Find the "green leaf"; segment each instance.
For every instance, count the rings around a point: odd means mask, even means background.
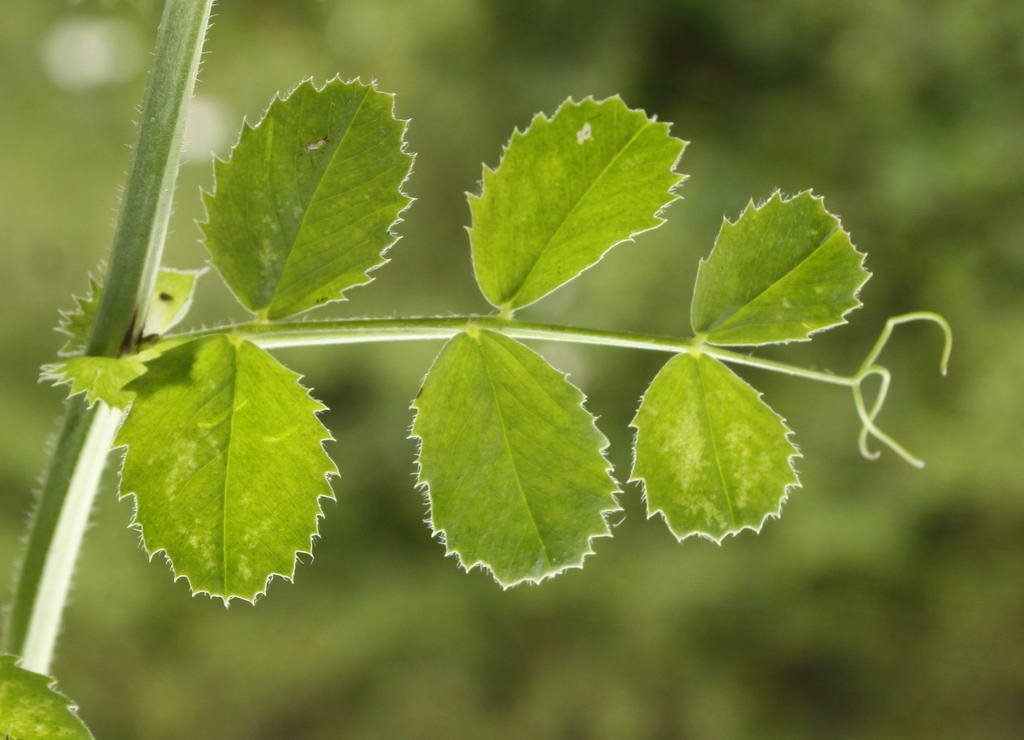
[[[843,315],[860,305],[857,294],[870,275],[863,267],[864,255],[855,250],[837,218],[825,210],[821,199],[805,192],[787,200],[777,192],[759,208],[750,203],[735,224],[725,220],[710,257],[700,263],[691,312],[691,323],[695,333],[706,334],[707,343],[723,345],[755,345],[808,339],[812,333],[846,322]]]
[[[799,484],[790,460],[800,455],[786,437],[790,433],[782,419],[761,400],[759,394],[717,359],[680,353],[662,368],[645,394],[632,426],[637,428],[634,465],[631,480],[643,480],[649,517],[660,512],[679,540],[698,533],[716,541],[745,528],[759,530],[765,518],[778,515],[789,489]]]
[[[68,698],[56,691],[54,680],[49,677],[19,668],[16,664],[18,657],[11,655],[0,655],[0,732],[12,740],[92,740],[93,736],[75,712],[75,708]]]
[[[196,271],[178,270],[160,267],[142,336],[160,335],[174,326],[183,318],[191,304],[195,283],[199,276],[206,272],[206,268]],[[60,357],[72,357],[83,353],[88,342],[97,308],[102,294],[102,278],[89,277],[89,290],[84,297],[75,297],[76,307],[70,311],[62,311],[57,330],[67,335],[68,339],[59,352]]]
[[[599,260],[614,245],[661,224],[660,211],[678,197],[673,190],[685,179],[673,170],[686,143],[669,135],[669,125],[649,119],[643,111],[629,110],[618,96],[597,103],[590,97],[579,103],[568,99],[550,119],[538,113],[526,133],[514,132],[497,170],[484,169],[481,196],[469,195],[473,226],[469,229],[476,278],[485,296],[494,306],[509,310],[532,303],[573,278]]]
[[[206,272],[206,268],[197,271],[177,270],[162,267],[158,273],[155,286],[146,317],[142,335],[146,337],[153,335],[161,335],[177,324],[186,314],[191,304],[197,279]]]
[[[202,225],[213,263],[247,309],[273,319],[286,317],[343,297],[341,291],[371,281],[367,272],[385,263],[384,252],[397,240],[390,230],[411,200],[400,190],[411,169],[412,155],[404,151],[405,122],[393,117],[393,97],[364,84],[335,80],[318,89],[308,80],[282,99],[275,99],[256,128],[245,124],[228,162],[216,161],[214,193],[204,193],[208,222]]]
[[[97,400],[102,400],[112,408],[126,409],[133,399],[135,395],[123,390],[128,383],[145,373],[147,367],[136,355],[119,358],[81,356],[71,358],[63,362],[43,366],[40,381],[50,381],[55,385],[70,385],[69,396],[84,392],[91,407]]]
[[[58,329],[69,335],[70,339],[60,353],[67,360],[42,366],[40,380],[70,387],[69,396],[84,392],[90,406],[100,399],[112,408],[126,409],[135,395],[123,389],[128,383],[145,373],[147,363],[166,351],[182,343],[181,339],[164,340],[133,355],[116,358],[81,355],[89,338],[95,313],[102,291],[101,283],[90,277],[90,290],[87,298],[76,298],[77,310],[63,314]],[[188,271],[162,268],[158,272],[154,292],[142,334],[145,339],[162,334],[177,324],[186,313],[191,303],[196,280],[207,270]]]
[[[149,364],[148,372],[126,387],[137,396],[114,444],[128,446],[121,474],[120,496],[136,496],[135,524],[151,557],[162,550],[177,577],[187,577],[194,592],[204,592],[224,599],[239,598],[251,600],[264,591],[271,575],[293,578],[297,551],[309,552],[321,513],[319,497],[333,497],[326,477],[338,473],[321,444],[330,437],[315,415],[325,407],[310,398],[294,374],[261,349],[236,337],[221,335],[193,341],[169,350]]]
[[[74,296],[76,307],[69,311],[61,311],[57,331],[65,334],[68,338],[58,354],[63,357],[73,356],[84,352],[89,339],[102,290],[102,277],[98,279],[90,274],[88,290],[84,296]]]
[[[420,439],[419,483],[427,488],[431,507],[431,526],[467,570],[479,565],[489,568],[498,582],[507,587],[523,581],[537,582],[571,567],[580,567],[585,556],[592,553],[591,538],[610,534],[604,515],[620,509],[614,495],[618,490],[603,452],[608,443],[582,405],[584,395],[540,357],[516,341],[495,333],[476,330],[472,336],[462,333],[448,342],[432,366],[413,405],[417,412],[411,435]]]
[[[40,381],[47,381],[57,385],[70,385],[69,396],[84,392],[90,406],[100,399],[112,408],[126,409],[136,395],[124,389],[126,385],[146,372],[146,364],[170,349],[187,341],[183,338],[171,338],[163,341],[134,355],[117,358],[89,356],[75,356],[61,362],[42,366]]]

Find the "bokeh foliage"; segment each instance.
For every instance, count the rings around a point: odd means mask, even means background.
[[[929,327],[900,328],[884,359],[897,375],[883,422],[929,464],[919,472],[890,455],[870,464],[856,453],[856,420],[845,391],[742,370],[795,430],[802,484],[762,534],[680,544],[645,519],[636,487],[621,496],[627,514],[614,539],[598,539],[587,567],[540,586],[501,591],[484,573],[459,571],[424,526],[425,504],[415,488],[409,405],[437,345],[278,352],[332,410],[322,418],[338,441],[329,448],[341,471],[310,565],[300,565],[294,586],[276,582],[256,607],[191,599],[162,563],[147,563],[129,529],[130,504],[102,495],[58,648],[55,672],[98,738],[683,737],[946,738],[1019,736],[1024,729],[1024,494],[1020,468],[1024,252],[1024,6],[1013,0],[860,1],[556,0],[377,0],[223,1],[197,93],[207,120],[236,132],[243,114],[255,120],[276,92],[304,78],[363,77],[394,93],[417,161],[407,189],[414,198],[389,263],[334,316],[422,314],[488,310],[472,279],[464,191],[477,192],[482,161],[493,167],[512,130],[565,99],[615,95],[674,124],[672,134],[690,141],[681,168],[690,175],[665,224],[520,316],[611,328],[684,334],[697,257],[707,255],[724,215],[734,220],[749,200],[813,188],[840,217],[873,274],[848,325],[785,353],[803,364],[849,372],[873,341],[887,315],[920,309],[939,310],[953,322],[957,344],[948,378],[935,373],[939,339]],[[0,221],[5,289],[0,292],[0,567],[10,566],[63,391],[36,385],[37,370],[62,344],[51,328],[106,252],[146,63],[122,59],[106,84],[72,84],[53,70],[54,38],[72,22],[112,20],[144,50],[153,44],[158,2],[12,2],[0,27]],[[628,424],[639,396],[664,359],[621,350],[535,346],[589,396],[621,479],[628,478]],[[207,257],[198,245],[199,188],[211,185],[210,162],[185,165],[168,257],[171,267],[198,268]],[[211,280],[196,299],[213,317],[230,310],[231,298]]]

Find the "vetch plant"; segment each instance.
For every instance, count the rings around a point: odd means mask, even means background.
[[[36,511],[6,622],[0,670],[0,729],[14,737],[90,737],[46,678],[72,569],[104,462],[111,447],[124,448],[119,496],[135,498],[134,526],[151,558],[160,552],[193,592],[254,602],[275,575],[292,579],[298,552],[309,552],[336,467],[322,447],[331,436],[316,417],[324,408],[268,350],[281,347],[388,341],[446,340],[413,401],[412,435],[419,440],[418,482],[429,499],[430,526],[464,568],[485,567],[503,587],[543,580],[584,562],[594,538],[606,536],[622,490],[604,453],[608,443],[584,405],[584,394],[520,340],[543,339],[658,351],[670,356],[638,403],[631,481],[643,487],[649,517],[659,513],[678,540],[697,534],[717,541],[776,516],[790,490],[799,485],[793,462],[799,455],[784,421],[727,364],[742,364],[848,388],[862,425],[859,444],[865,457],[878,457],[872,440],[917,466],[922,463],[876,425],[891,375],[877,360],[897,324],[929,320],[944,330],[943,374],[952,344],[949,326],[938,314],[918,312],[892,318],[857,371],[845,376],[796,367],[733,349],[801,341],[844,322],[869,274],[838,219],[809,191],[788,198],[777,192],[723,225],[713,248],[699,266],[691,309],[692,338],[679,338],[521,321],[515,315],[596,264],[609,249],[659,225],[685,178],[675,170],[686,145],[663,123],[615,98],[571,100],[513,133],[496,170],[485,168],[480,192],[469,196],[472,218],[469,237],[477,283],[494,310],[490,315],[342,320],[308,318],[311,311],[370,281],[397,238],[392,230],[411,201],[401,190],[413,166],[390,95],[357,81],[304,82],[272,103],[256,126],[245,125],[228,161],[218,161],[202,227],[213,266],[251,315],[249,322],[176,333],[200,273],[159,269],[181,137],[211,2],[167,1],[115,242],[105,273],[60,323],[69,340],[43,377],[70,386],[67,416]],[[866,400],[864,385],[874,378],[875,396]]]

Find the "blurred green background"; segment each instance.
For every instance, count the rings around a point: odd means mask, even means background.
[[[1024,4],[1016,0],[590,0],[223,0],[210,34],[165,262],[180,269],[201,267],[198,190],[211,184],[210,150],[226,156],[243,116],[254,122],[274,94],[306,78],[361,77],[395,93],[417,161],[408,189],[415,198],[388,266],[332,315],[429,315],[487,310],[474,284],[464,227],[483,161],[493,167],[510,132],[567,97],[614,95],[674,123],[673,133],[692,142],[679,169],[691,175],[662,229],[646,234],[521,316],[592,326],[685,335],[693,275],[725,216],[735,217],[749,200],[813,188],[842,220],[875,273],[847,327],[765,355],[843,373],[854,370],[890,314],[927,309],[947,315],[957,336],[949,378],[937,374],[940,334],[929,324],[902,327],[882,358],[896,374],[883,425],[929,464],[919,472],[888,453],[871,463],[856,453],[856,415],[845,391],[755,371],[742,372],[796,430],[802,480],[779,520],[716,545],[699,539],[677,544],[660,520],[646,521],[638,488],[625,486],[625,519],[585,565],[548,583],[502,591],[485,572],[463,573],[428,533],[424,497],[414,489],[409,403],[438,345],[366,346],[280,353],[332,410],[323,417],[338,441],[328,447],[342,471],[311,564],[300,565],[295,585],[276,580],[257,606],[192,598],[159,558],[147,563],[110,474],[85,545],[53,670],[99,738],[712,738],[1015,738],[1024,736],[1024,393]],[[107,251],[161,3],[5,0],[0,37],[0,572],[9,572],[61,407],[62,392],[35,381],[62,341],[51,329]],[[539,346],[590,398],[621,480],[629,476],[630,420],[638,398],[664,358],[626,350]],[[193,324],[242,315],[213,274],[200,289]]]

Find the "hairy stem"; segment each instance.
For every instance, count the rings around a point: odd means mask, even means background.
[[[22,668],[48,675],[63,610],[81,543],[107,456],[121,417],[120,412],[108,409],[101,402],[92,410],[87,409],[81,396],[70,399],[57,450],[78,450],[75,457],[54,455],[34,518],[32,536],[37,542],[44,533],[51,533],[47,549],[29,546],[22,566],[19,587],[13,604],[3,651],[20,655]]]
[[[185,125],[213,0],[167,0],[159,29],[153,63],[139,119],[139,126],[104,286],[86,353],[95,356],[117,357],[133,345],[144,320],[166,236]],[[2,643],[3,651],[22,656],[21,667],[47,674],[71,575],[100,476],[120,415],[99,404],[89,409],[82,397],[71,398],[45,479],[16,581]]]
[[[131,344],[141,330],[161,259],[171,211],[186,122],[213,0],[167,0],[158,32],[153,64],[142,104],[136,138],[102,294],[86,355],[116,357]]]

